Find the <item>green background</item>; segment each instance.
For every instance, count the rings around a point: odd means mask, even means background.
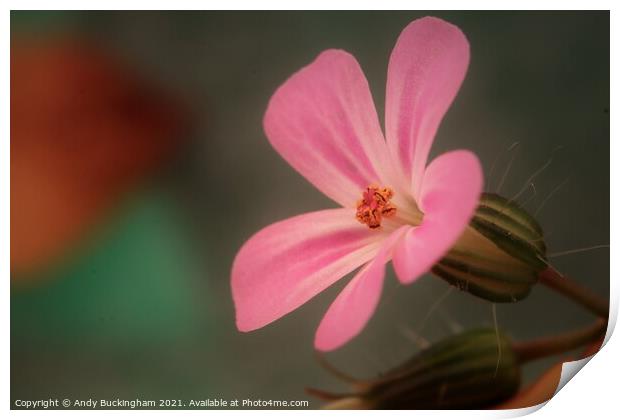
[[[471,65],[461,91],[442,124],[432,150],[432,156],[456,148],[469,148],[479,155],[488,177],[493,161],[498,161],[488,189],[495,189],[512,156],[504,151],[516,140],[522,144],[500,193],[510,197],[520,190],[528,177],[548,160],[557,146],[553,164],[535,180],[536,194],[525,193],[526,207],[533,212],[555,186],[570,178],[538,214],[551,253],[609,242],[609,13],[605,12],[124,12],[12,12],[12,36],[69,32],[97,40],[122,55],[146,76],[176,91],[191,104],[196,127],[180,156],[123,201],[79,248],[49,269],[36,274],[36,286],[11,290],[11,399],[64,398],[188,399],[193,398],[311,399],[304,393],[305,385],[341,391],[346,388],[316,363],[311,341],[322,314],[345,283],[341,281],[297,311],[260,330],[246,334],[236,331],[229,282],[230,268],[236,251],[252,233],[273,221],[334,205],[289,167],[268,144],[260,124],[270,96],[285,79],[326,48],[342,48],[354,54],[368,77],[378,111],[382,116],[387,60],[399,33],[412,19],[427,15],[439,16],[461,27],[471,43]],[[432,342],[461,328],[492,324],[491,305],[455,290],[421,326],[432,304],[449,289],[443,281],[427,276],[408,287],[398,286],[390,268],[380,306],[364,332],[350,344],[328,356],[338,366],[357,377],[375,376],[417,351],[411,330]],[[499,326],[518,339],[585,326],[593,318],[571,303],[538,286],[525,302],[497,307]],[[552,260],[559,269],[601,294],[609,294],[609,253],[604,249]],[[526,368],[526,381],[554,360],[549,359]]]

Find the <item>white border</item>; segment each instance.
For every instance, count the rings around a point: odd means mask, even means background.
[[[611,1],[591,0],[587,2],[567,1],[467,1],[392,1],[388,0],[376,1],[361,0],[344,2],[332,0],[297,1],[293,4],[280,1],[234,1],[211,3],[200,1],[179,0],[168,2],[159,0],[143,1],[114,0],[82,2],[84,1],[54,1],[54,9],[116,9],[121,10],[150,8],[157,9],[200,9],[207,7],[214,10],[247,9],[255,10],[257,4],[266,9],[314,10],[327,9],[407,10],[413,6],[420,10],[461,10],[464,6],[469,10],[611,10],[611,103],[617,96],[617,85],[614,80],[617,58],[618,33],[614,26],[620,21],[615,14]],[[382,412],[380,416],[388,418],[436,417],[449,418],[496,418],[515,417],[535,412],[531,418],[544,419],[562,418],[567,419],[588,416],[606,418],[617,410],[618,352],[618,339],[610,339],[611,328],[606,338],[608,342],[600,353],[596,355],[575,381],[571,381],[541,410],[534,408],[518,410],[492,411],[417,411],[413,413],[404,411]],[[5,263],[0,265],[3,275],[6,293],[1,323],[4,337],[9,337],[10,321],[9,267],[10,239],[10,141],[4,140],[1,147],[0,184],[3,202],[1,206],[3,234],[0,247]],[[3,83],[1,101],[0,126],[4,132],[4,139],[10,139],[9,116],[10,101],[9,88],[10,9],[50,9],[50,1],[15,1],[9,0],[0,25],[2,48],[2,63],[0,67]],[[184,411],[116,411],[113,416],[152,418],[172,417],[239,416],[248,414],[257,419],[290,418],[291,411],[231,411],[192,412]],[[11,416],[30,418],[41,415],[52,418],[108,418],[111,413],[102,411],[10,411]],[[618,307],[618,270],[615,261],[619,261],[616,249],[611,246],[611,302],[610,325],[615,325]],[[10,346],[6,345],[2,347],[3,380],[1,387],[4,409],[8,411],[10,390]],[[377,414],[369,411],[350,412],[322,412],[321,415],[330,418],[354,415],[357,419],[373,417]],[[620,176],[616,166],[611,164],[611,185],[620,185]],[[611,193],[611,215],[620,214],[616,192]],[[316,416],[315,411],[295,411],[294,416],[302,419]],[[615,108],[610,106],[611,139],[615,132]],[[609,159],[618,158],[618,147],[615,142],[611,142]],[[611,241],[618,236],[618,223],[611,219]]]
[[[418,0],[414,2],[403,0],[347,0],[299,0],[292,2],[288,2],[280,0],[264,0],[259,2],[248,0],[231,0],[224,2],[209,2],[197,0],[177,0],[173,2],[162,0],[114,0],[104,1],[98,0],[86,2],[75,0],[64,0],[52,2],[54,7],[50,7],[50,2],[43,0],[9,0],[5,2],[11,9],[19,10],[38,9],[49,10],[53,9],[64,10],[141,10],[145,9],[162,10],[180,10],[184,9],[197,10],[207,9],[212,10],[430,10],[583,10],[612,10],[614,2],[602,0],[581,1],[567,0],[560,2],[549,0],[524,0],[520,1],[508,0],[499,2],[494,0],[472,0],[465,2],[461,0]]]

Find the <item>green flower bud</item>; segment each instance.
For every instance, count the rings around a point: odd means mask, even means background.
[[[487,300],[495,302],[513,302],[525,298],[529,293],[533,285],[537,283],[539,274],[547,267],[546,256],[546,247],[542,229],[535,219],[516,203],[493,193],[484,193],[481,198],[479,206],[468,227],[451,250],[447,254],[433,269],[434,273],[460,289]]]
[[[333,401],[324,408],[405,409],[469,409],[490,407],[514,395],[519,388],[521,375],[519,363],[508,338],[492,329],[482,329],[471,331],[447,338],[423,351],[396,368],[375,379],[354,383],[355,393],[336,396],[332,394],[314,391],[314,395],[320,395]]]

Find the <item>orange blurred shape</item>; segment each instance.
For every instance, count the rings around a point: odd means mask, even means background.
[[[11,47],[11,205],[11,272],[21,274],[43,268],[70,248],[92,227],[119,198],[166,159],[180,138],[185,125],[178,107],[171,99],[127,69],[120,61],[85,41],[63,37],[49,40],[13,39]]]
[[[495,409],[514,409],[530,407],[540,404],[549,400],[554,396],[560,381],[563,363],[588,357],[596,353],[602,345],[602,339],[588,346],[578,359],[568,358],[559,363],[555,364],[536,379],[533,383],[526,387],[511,399],[495,407]]]

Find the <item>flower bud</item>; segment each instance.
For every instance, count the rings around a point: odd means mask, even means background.
[[[423,351],[396,368],[375,379],[354,383],[355,392],[331,398],[333,401],[324,408],[405,409],[473,409],[490,407],[514,395],[518,390],[520,383],[520,368],[508,338],[492,329],[482,329],[471,331],[447,338]],[[330,394],[322,392],[313,392],[328,399]]]
[[[512,302],[525,298],[529,293],[532,286],[537,282],[539,273],[547,267],[546,250],[542,229],[535,219],[516,203],[493,193],[483,193],[479,206],[469,225],[455,245],[433,269],[433,273],[463,290],[490,301],[497,302]]]

